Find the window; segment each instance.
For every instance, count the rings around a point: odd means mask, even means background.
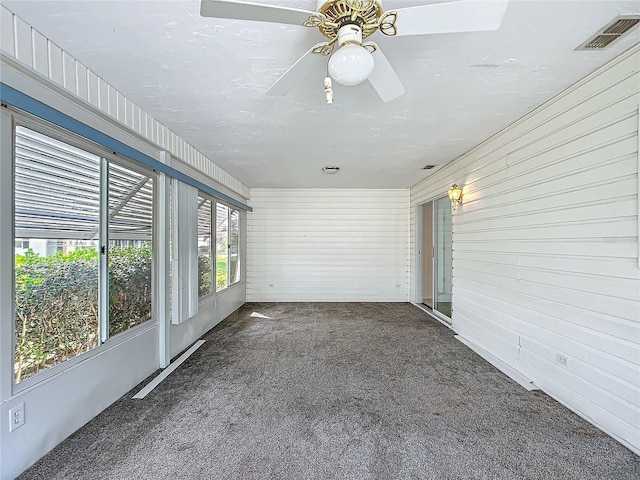
[[[239,236],[240,210],[231,210],[229,223],[230,227],[229,234],[229,284],[233,284],[239,282],[240,278],[239,249]]]
[[[214,198],[207,198],[206,194],[200,191],[198,199],[198,273],[199,299],[214,291],[219,292],[236,283],[240,282],[241,277],[240,262],[240,228],[241,212]],[[215,287],[211,282],[215,277]]]
[[[27,239],[15,239],[15,246],[16,252],[14,253],[24,253],[24,251],[29,249],[29,240]]]
[[[108,200],[109,204],[108,225],[108,245],[109,319],[108,326],[109,336],[113,336],[152,318],[152,280],[153,184],[154,180],[148,175],[114,163],[108,163]]]
[[[229,211],[229,207],[221,203],[217,203],[216,206],[216,292],[225,289],[228,285],[228,258],[229,254],[228,249],[229,245],[228,241]]]
[[[211,263],[212,255],[211,249],[212,245],[211,238],[212,237],[211,230],[211,200],[202,198],[200,195],[198,198],[198,297],[201,298],[212,292],[212,267]]]
[[[22,126],[15,127],[14,181],[15,303],[15,335],[14,380],[18,383],[69,359],[91,350],[115,335],[152,318],[151,272],[152,268],[153,212],[154,179],[151,173],[129,167],[84,149]]]

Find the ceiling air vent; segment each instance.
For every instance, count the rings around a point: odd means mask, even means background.
[[[435,165],[424,165],[426,166],[422,167],[422,170],[429,170],[435,167]]]
[[[635,27],[640,21],[640,15],[620,15],[592,36],[585,42],[583,44],[576,48],[576,50],[595,50],[605,48]]]

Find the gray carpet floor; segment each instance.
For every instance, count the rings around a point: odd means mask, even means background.
[[[246,305],[207,334],[205,344],[142,401],[130,399],[149,378],[53,450],[19,478],[26,479],[538,479],[640,479],[640,458],[541,392],[528,392],[453,338],[452,332],[409,303],[255,303]],[[270,318],[252,317],[253,312]]]

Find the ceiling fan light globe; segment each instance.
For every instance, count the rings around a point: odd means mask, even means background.
[[[359,45],[353,44],[349,44],[341,47],[332,54],[328,63],[328,72],[330,77],[337,82],[346,86],[354,86],[360,84],[366,80],[372,72],[374,68],[374,60],[372,54],[365,48]]]

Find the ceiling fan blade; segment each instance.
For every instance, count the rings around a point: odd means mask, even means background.
[[[313,53],[314,49],[323,44],[318,44],[310,49],[287,70],[266,93],[266,95],[275,96],[284,96],[290,91],[292,87],[304,80],[313,63],[318,55]]]
[[[396,36],[401,36],[478,31],[496,30],[500,27],[510,0],[462,0],[446,3],[433,4],[397,9]]]
[[[204,17],[208,17],[234,19],[302,25],[308,20],[311,15],[320,15],[316,12],[285,7],[253,3],[231,0],[202,0],[200,14]]]
[[[373,54],[375,65],[372,73],[369,75],[368,80],[384,102],[388,102],[397,98],[405,93],[405,89],[401,81],[395,71],[378,46],[372,42],[368,42],[376,47],[376,50]]]

